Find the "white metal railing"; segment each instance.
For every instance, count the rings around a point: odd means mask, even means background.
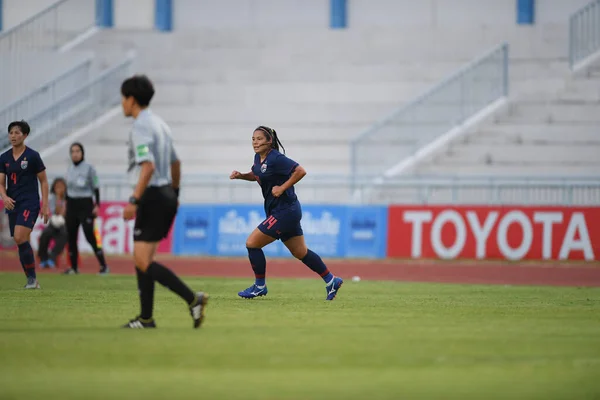
[[[18,51],[29,50],[54,50],[66,43],[95,25],[95,0],[60,0],[15,26],[0,33],[0,53],[2,53],[3,62],[7,62],[7,54]]]
[[[65,61],[57,51],[60,47],[87,31],[95,28],[95,0],[60,0],[15,26],[0,33],[0,88],[0,106],[4,106],[15,99],[22,96],[23,92],[32,89],[31,82],[35,85],[40,84],[51,77],[48,71],[58,71],[71,66],[65,66]],[[40,81],[35,78],[41,76]],[[19,0],[25,4],[25,0]]]
[[[56,101],[60,99],[89,82],[92,63],[92,57],[89,57],[55,78],[26,94],[23,97],[0,109],[0,128],[5,129],[11,121],[23,119],[27,119],[31,116],[34,116],[52,106]],[[9,145],[7,135],[0,135],[0,149]]]
[[[121,98],[119,89],[123,80],[130,76],[130,71],[135,55],[131,53],[126,59],[117,65],[110,68],[80,87],[63,96],[47,108],[28,118],[32,131],[27,141],[28,145],[40,150],[49,145],[53,144],[79,127],[89,122],[103,114],[111,108],[119,104]]]
[[[390,115],[377,122],[351,142],[351,164],[352,176],[358,181],[374,176],[383,176],[384,172],[393,167],[442,135],[498,100],[508,95],[508,44],[502,44],[487,52],[463,67],[409,103],[396,110]]]
[[[600,50],[600,0],[594,0],[572,14],[570,18],[569,25],[570,29],[569,34],[569,56],[570,66],[572,70],[576,68],[577,64],[583,62],[584,60]]]
[[[526,178],[504,177],[457,177],[429,176],[425,177],[396,178],[390,181],[371,198],[363,198],[359,204],[479,204],[600,205],[600,177],[532,177]],[[262,195],[256,183],[229,180],[227,175],[184,175],[182,182],[181,203],[262,203]],[[351,195],[354,185],[369,187],[371,180],[354,181],[348,176],[308,176],[296,186],[296,191],[302,203],[337,204],[351,204]],[[109,200],[126,200],[131,193],[132,189],[125,175],[110,175],[102,174],[102,166],[96,166],[100,174],[102,198]],[[54,177],[62,175],[57,171],[50,171],[49,176]]]

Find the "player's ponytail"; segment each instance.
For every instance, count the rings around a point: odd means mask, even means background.
[[[280,147],[285,155],[285,149],[278,137],[277,134],[277,132],[273,129],[272,128],[273,144],[273,148],[275,148],[278,152]]]

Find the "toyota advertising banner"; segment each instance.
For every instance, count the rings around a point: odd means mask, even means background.
[[[600,249],[600,207],[561,207],[455,206],[404,206],[396,205],[389,207],[387,253],[388,257],[443,259],[491,259],[514,260],[597,260]]]

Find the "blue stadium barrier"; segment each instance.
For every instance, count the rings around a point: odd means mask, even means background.
[[[173,0],[155,0],[155,27],[157,30],[167,32],[172,31],[173,5]]]
[[[357,258],[384,258],[386,250],[387,226],[387,206],[366,207],[333,205],[303,205],[302,227],[308,246],[323,257],[332,258],[352,257]],[[252,230],[264,220],[264,212],[261,205],[181,205],[175,224],[173,253],[177,255],[246,256],[245,242]],[[292,257],[281,241],[276,241],[264,249],[266,255],[273,257]]]
[[[535,0],[516,0],[517,14],[517,24],[534,24],[535,18]]]
[[[96,25],[101,27],[108,28],[113,27],[114,22],[113,19],[114,8],[113,7],[113,0],[96,0]]]
[[[347,0],[330,0],[330,28],[337,29],[346,28],[347,22]]]

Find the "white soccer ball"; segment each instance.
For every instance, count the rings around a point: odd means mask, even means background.
[[[353,282],[358,282],[362,279],[358,276],[353,276],[352,279]]]
[[[59,215],[55,215],[51,216],[49,221],[50,225],[56,228],[59,228],[65,225],[65,220],[63,216]]]

